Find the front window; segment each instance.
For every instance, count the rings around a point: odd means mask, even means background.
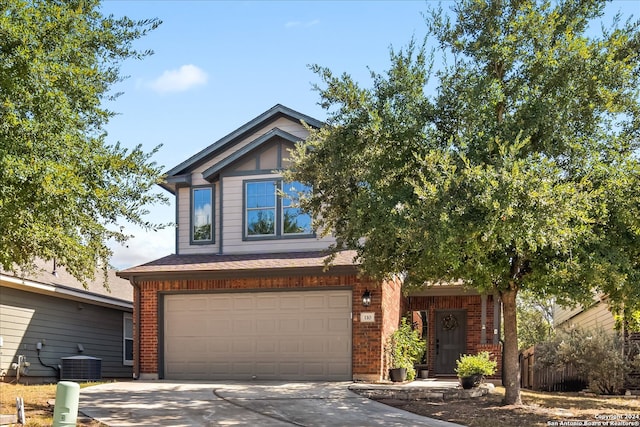
[[[212,188],[198,188],[193,189],[192,198],[193,202],[192,211],[192,238],[193,242],[211,242],[213,239],[213,234],[212,226],[213,222],[212,215]]]
[[[129,366],[133,366],[133,326],[132,315],[129,313],[124,313],[123,318],[123,365]]]
[[[275,235],[276,225],[276,195],[277,181],[262,181],[258,182],[246,182],[246,236],[271,236]]]
[[[283,222],[283,234],[308,234],[312,233],[311,222],[311,218],[309,214],[303,213],[299,207],[295,207],[295,203],[298,199],[300,194],[310,191],[310,188],[298,182],[285,183],[283,185],[283,193],[287,196],[282,198]]]
[[[299,195],[309,191],[309,187],[298,182],[284,183],[280,180],[266,180],[262,181],[245,181],[245,229],[244,238],[269,238],[292,237],[300,236],[304,237],[312,235],[311,217],[296,206]],[[281,187],[283,192],[278,192]]]

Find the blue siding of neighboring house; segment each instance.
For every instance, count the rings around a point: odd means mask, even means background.
[[[24,355],[30,364],[27,373],[19,382],[43,382],[56,380],[56,373],[53,369],[42,366],[38,360],[36,344],[41,341],[44,345],[40,353],[42,361],[48,365],[59,365],[62,357],[79,355],[78,344],[82,345],[84,349],[82,355],[102,358],[102,378],[132,378],[132,367],[123,365],[123,313],[130,311],[105,307],[89,303],[60,298],[0,286],[0,335],[2,339],[0,350],[0,379],[7,381],[14,380],[16,374],[11,365],[19,355]]]

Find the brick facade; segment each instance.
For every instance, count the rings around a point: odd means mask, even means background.
[[[388,337],[397,328],[401,316],[410,311],[426,311],[428,322],[428,353],[427,357],[430,376],[436,375],[434,363],[435,357],[435,316],[437,310],[466,310],[466,354],[488,350],[498,362],[498,371],[493,378],[500,378],[501,356],[501,346],[494,343],[494,302],[492,296],[486,297],[485,338],[482,342],[481,299],[480,295],[462,296],[413,296],[405,299],[401,291],[401,281],[397,279],[379,283],[351,274],[340,275],[318,274],[312,275],[251,277],[228,279],[195,279],[141,280],[135,281],[134,304],[134,372],[142,379],[157,379],[162,371],[160,353],[161,333],[159,326],[162,294],[182,292],[253,290],[257,291],[269,289],[287,290],[340,288],[352,290],[352,376],[354,381],[378,381],[389,378],[385,348]],[[372,301],[370,307],[364,307],[360,301],[365,290],[371,291]],[[374,313],[374,322],[361,322],[361,313]]]
[[[257,277],[226,279],[139,280],[135,282],[134,303],[134,370],[142,379],[157,379],[161,371],[159,354],[162,350],[159,345],[161,341],[159,324],[161,313],[161,296],[166,293],[183,292],[250,290],[259,291],[269,289],[287,290],[344,288],[352,290],[352,374],[354,380],[380,381],[385,375],[384,362],[384,347],[385,339],[398,325],[402,297],[400,291],[401,284],[399,280],[386,282],[382,284],[353,275],[302,275],[282,277]],[[370,307],[362,307],[361,298],[366,289],[372,293],[372,301]],[[359,320],[362,312],[374,313],[375,321],[370,323],[364,323]]]

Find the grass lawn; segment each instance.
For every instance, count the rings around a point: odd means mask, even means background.
[[[51,426],[53,419],[53,408],[48,405],[49,400],[55,401],[56,389],[56,384],[38,385],[28,385],[4,383],[0,382],[0,414],[16,414],[16,397],[22,397],[24,402],[26,427],[38,427]],[[99,427],[104,425],[96,421],[85,420],[79,415],[77,426],[88,427]],[[80,386],[82,388],[98,384],[96,383],[81,383]]]
[[[637,395],[634,399],[626,399],[621,396],[611,397],[590,397],[575,393],[522,391],[523,406],[505,406],[501,404],[504,394],[504,387],[496,387],[489,395],[482,398],[440,402],[424,401],[378,400],[383,403],[425,416],[453,422],[472,427],[518,427],[561,425],[561,421],[572,422],[576,425],[597,425],[600,420],[602,425],[640,425],[640,400]]]

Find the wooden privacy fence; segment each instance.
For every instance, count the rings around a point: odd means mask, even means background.
[[[553,367],[546,367],[536,366],[535,359],[535,346],[534,346],[520,353],[521,387],[534,390],[545,391],[578,391],[584,389],[587,385],[586,379],[577,374],[575,368],[571,365],[566,365],[561,369],[557,369]]]

